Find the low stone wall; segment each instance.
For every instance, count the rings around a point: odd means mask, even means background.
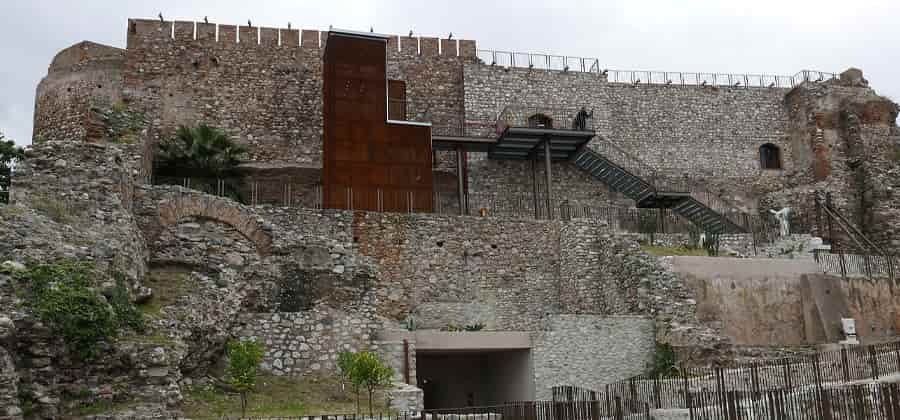
[[[539,400],[550,399],[552,386],[572,385],[595,390],[602,389],[603,385],[645,372],[655,352],[655,322],[652,318],[639,316],[609,316],[561,314],[549,316],[545,321],[545,329],[533,334],[533,360],[535,384],[535,398]]]
[[[241,317],[243,326],[238,335],[247,338],[254,338],[263,343],[266,349],[261,368],[276,375],[333,374],[337,372],[336,361],[340,352],[345,351],[355,352],[371,349],[375,333],[382,325],[370,319],[366,313],[347,313],[329,308],[318,308],[311,311],[292,313],[268,313],[246,314]]]

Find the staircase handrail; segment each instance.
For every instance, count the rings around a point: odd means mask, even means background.
[[[634,170],[630,165],[627,166],[613,160],[611,155],[606,153],[601,153],[611,162],[631,173],[645,179],[656,191],[657,171],[650,165],[633,155],[629,152],[619,147],[602,135],[596,134],[594,138],[599,140],[602,145],[613,150],[627,159],[638,170]]]
[[[645,178],[650,184],[654,191],[665,191],[666,189],[660,188],[659,183],[660,178],[657,171],[644,161],[621,148],[617,146],[602,135],[598,134],[594,137],[599,140],[601,145],[610,148],[630,161],[633,165],[639,167],[638,171],[629,168],[614,160],[608,154],[602,153],[609,160],[618,166],[634,174]],[[683,191],[669,191],[672,192],[688,192],[692,198],[716,211],[721,213],[729,213],[748,214],[741,210],[734,204],[723,198],[716,196],[705,189],[698,191],[686,185]],[[740,222],[725,214],[725,217],[732,223],[741,227],[749,230],[749,226],[745,226]],[[644,177],[641,171],[648,175]]]
[[[861,250],[868,250],[876,255],[888,258],[889,254],[876,244],[855,226],[851,223],[836,209],[831,205],[830,200],[826,200],[825,205],[822,207],[827,216],[837,221],[839,226]],[[817,196],[814,198],[819,202],[819,197]]]

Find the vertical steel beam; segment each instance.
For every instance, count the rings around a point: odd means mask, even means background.
[[[463,178],[463,156],[464,154],[461,146],[457,146],[456,152],[457,174],[458,181],[457,184],[458,201],[459,209],[459,215],[466,215]]]
[[[539,207],[538,188],[536,166],[537,168],[537,155],[536,151],[532,151],[531,161],[532,183],[533,191],[533,195],[534,219],[540,219],[539,211]]]
[[[548,219],[553,219],[552,196],[552,189],[551,182],[552,184],[551,165],[551,145],[549,137],[545,137],[544,142],[545,165],[546,187],[546,203]]]

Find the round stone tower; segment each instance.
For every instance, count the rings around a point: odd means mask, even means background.
[[[47,76],[42,79],[37,88],[35,102],[33,142],[51,140],[82,141],[88,138],[91,127],[91,110],[95,107],[108,107],[120,101],[123,83],[123,73],[125,62],[125,50],[87,41],[82,41],[59,52],[52,61],[49,67]]]

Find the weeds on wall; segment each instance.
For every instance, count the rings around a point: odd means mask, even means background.
[[[91,107],[90,111],[102,121],[106,131],[105,135],[112,143],[129,144],[137,143],[140,139],[140,135],[146,125],[145,117],[142,113],[130,110],[125,102],[119,101],[106,108],[96,107]]]
[[[657,342],[655,348],[653,359],[648,367],[648,374],[653,377],[664,378],[677,377],[681,375],[681,370],[679,366],[679,361],[676,353],[674,349],[670,344]]]
[[[65,341],[68,348],[84,360],[92,359],[97,355],[101,343],[112,341],[122,330],[129,329],[142,332],[144,326],[143,316],[130,300],[124,277],[120,275],[115,275],[115,286],[105,297],[95,288],[97,273],[93,263],[78,261],[63,261],[54,263],[30,265],[26,270],[15,273],[17,279],[26,291],[26,304],[40,320]]]

